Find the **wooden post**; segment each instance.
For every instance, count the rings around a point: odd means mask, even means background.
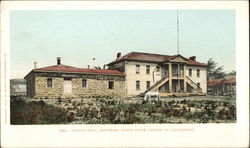
[[[184,64],[183,76],[184,78],[184,92],[188,91],[187,90],[186,83],[186,64]]]
[[[171,94],[172,90],[172,65],[173,64],[169,63],[169,91]]]

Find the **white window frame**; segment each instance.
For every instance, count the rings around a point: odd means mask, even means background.
[[[136,64],[136,74],[140,74],[140,65],[138,64]]]
[[[146,74],[148,74],[149,76],[150,72],[150,65],[146,65]]]
[[[141,87],[140,85],[140,82],[139,80],[136,80],[136,90],[140,90],[140,86]],[[139,82],[138,85],[139,83],[138,87],[139,86],[138,88],[137,86],[137,82]]]
[[[192,77],[192,69],[190,67],[189,72],[189,77]]]
[[[200,69],[197,69],[197,77],[200,77]]]

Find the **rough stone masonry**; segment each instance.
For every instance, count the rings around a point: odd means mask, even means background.
[[[56,98],[72,98],[95,97],[100,97],[107,96],[111,97],[116,96],[124,96],[125,94],[125,76],[119,75],[114,75],[92,74],[75,74],[61,73],[39,72],[34,72],[35,71],[32,72],[26,76],[27,84],[27,96],[33,98],[47,99]],[[70,78],[72,85],[72,92],[69,94],[65,94],[64,91],[64,78],[66,77]],[[47,81],[48,77],[52,79],[52,87],[48,87],[47,85]],[[87,82],[87,86],[85,87],[82,86],[82,81],[84,80],[88,81]],[[111,90],[109,87],[109,82],[112,81],[113,83],[113,87]]]

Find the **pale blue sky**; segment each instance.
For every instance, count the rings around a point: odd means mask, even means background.
[[[11,78],[23,78],[33,67],[34,61],[38,62],[38,67],[44,67],[56,64],[56,56],[62,57],[62,63],[68,65],[85,68],[89,65],[94,65],[102,66],[114,60],[118,51],[123,55],[129,52],[133,51],[173,55],[177,53],[176,10],[122,10],[116,11],[100,10],[98,11],[12,11],[10,14],[10,33],[11,55]],[[235,11],[231,10],[179,10],[180,32],[180,54],[186,57],[196,55],[198,61],[206,63],[211,57],[228,72],[235,70]],[[91,59],[96,58],[95,62]]]

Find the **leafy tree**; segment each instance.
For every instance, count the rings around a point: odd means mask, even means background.
[[[217,63],[211,58],[210,58],[207,63],[207,79],[209,80],[213,79],[217,79],[225,77],[226,74],[225,73],[223,70],[224,70],[223,66],[217,67]]]

